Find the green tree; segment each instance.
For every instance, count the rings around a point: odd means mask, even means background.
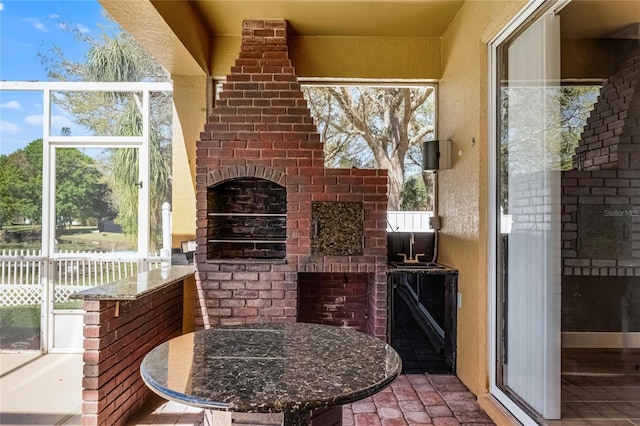
[[[70,224],[72,220],[90,221],[94,222],[114,215],[114,211],[110,205],[110,191],[94,160],[90,157],[73,148],[56,149],[56,217],[59,225]],[[0,216],[3,224],[15,219],[26,220],[33,224],[41,223],[42,207],[42,139],[37,139],[25,147],[9,155],[0,156]]]
[[[425,179],[421,176],[416,174],[407,178],[404,184],[401,196],[402,201],[401,204],[400,209],[404,211],[428,211],[433,209],[431,198],[427,196],[427,193],[425,185]]]
[[[24,151],[20,150],[9,155],[0,155],[0,225],[5,224],[9,224],[15,221],[40,221],[41,203],[41,186],[35,193],[30,186],[32,178],[28,170],[28,162]]]
[[[505,87],[501,89],[500,122],[500,173],[499,177],[500,183],[501,205],[505,214],[509,213],[508,198],[509,176],[537,171],[542,165],[549,170],[573,170],[575,150],[578,145],[588,117],[596,101],[601,86],[583,85],[568,85],[559,87],[544,88],[536,87]],[[543,135],[545,142],[545,164],[534,154]],[[531,116],[538,116],[541,105],[546,106],[547,115],[546,120],[530,120]],[[510,117],[509,110],[518,112]]]
[[[57,80],[66,81],[132,82],[141,81],[170,81],[170,76],[144,49],[105,12],[105,16],[110,23],[97,38],[76,32],[78,40],[90,46],[84,62],[75,62],[67,58],[61,48],[55,47],[50,55],[41,55],[50,77]],[[93,92],[58,92],[54,101],[73,115],[75,121],[100,135],[137,136],[142,135],[142,102],[139,93]],[[150,171],[152,248],[160,245],[162,236],[160,227],[163,203],[171,200],[171,146],[172,102],[170,93],[158,92],[151,95],[150,138]],[[138,153],[136,149],[121,148],[109,150],[106,168],[114,194],[114,199],[118,206],[118,214],[116,220],[127,234],[137,235],[138,201]]]
[[[33,224],[41,223],[42,201],[42,138],[32,142],[24,148],[7,155],[0,156],[0,222],[5,223],[28,221]]]
[[[559,144],[556,148],[556,154],[559,159],[558,167],[562,170],[572,170],[575,152],[578,145],[587,120],[592,110],[600,92],[600,86],[581,85],[579,86],[563,86],[558,94],[557,98],[562,114],[561,121],[554,126],[558,134]]]
[[[412,88],[408,87],[334,86],[325,87],[309,86],[304,88],[313,115],[317,121],[318,129],[325,144],[325,161],[328,167],[371,167],[387,169],[389,174],[389,209],[398,210],[402,203],[402,190],[405,180],[407,168],[419,168],[422,161],[421,149],[423,141],[434,138],[434,87]]]
[[[74,148],[58,148],[56,152],[56,216],[58,225],[68,226],[75,220],[85,223],[97,224],[99,220],[107,218],[113,213],[109,206],[110,190],[104,181],[103,175],[96,167],[95,160]]]

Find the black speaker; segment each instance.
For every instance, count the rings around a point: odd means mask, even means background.
[[[439,144],[439,140],[434,140],[432,141],[427,141],[423,143],[423,170],[428,171],[435,171],[439,170],[439,161],[440,157]]]

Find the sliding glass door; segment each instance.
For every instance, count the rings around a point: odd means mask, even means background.
[[[560,418],[560,348],[561,204],[560,163],[558,159],[559,139],[554,127],[561,113],[557,95],[560,89],[560,24],[558,15],[545,13],[521,31],[502,42],[495,50],[498,80],[495,86],[497,127],[496,132],[496,247],[496,311],[495,386],[500,393],[532,416],[553,419]]]

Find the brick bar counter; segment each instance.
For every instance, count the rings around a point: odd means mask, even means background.
[[[129,417],[138,410],[151,395],[151,391],[144,385],[139,370],[143,357],[156,346],[172,338],[193,330],[193,318],[192,308],[195,289],[194,267],[190,266],[171,266],[137,274],[130,277],[73,294],[70,298],[83,300],[84,316],[84,351],[82,425],[124,425]]]

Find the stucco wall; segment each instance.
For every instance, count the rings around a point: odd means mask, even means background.
[[[179,248],[180,242],[195,239],[196,229],[195,165],[195,145],[200,136],[200,132],[206,119],[207,76],[172,75],[174,108],[173,120],[172,169],[173,180],[172,199],[172,247]]]
[[[289,40],[289,55],[298,77],[324,79],[328,78],[343,79],[436,80],[440,77],[441,63],[440,39],[436,37],[355,37],[333,36],[291,36]],[[211,38],[211,60],[210,67],[213,77],[223,77],[228,73],[240,48],[240,36],[217,36]]]
[[[489,379],[488,358],[487,265],[488,261],[487,240],[488,139],[487,44],[491,39],[525,3],[524,1],[474,1],[465,3],[447,30],[442,41],[442,77],[439,88],[438,137],[452,140],[452,169],[439,172],[439,207],[443,225],[439,246],[439,262],[459,269],[459,290],[462,295],[462,306],[458,310],[458,376],[471,391],[480,396],[487,393]]]
[[[373,79],[402,79],[435,80],[440,77],[440,39],[435,37],[294,37],[290,39],[291,49],[291,57],[298,75],[306,77]]]

